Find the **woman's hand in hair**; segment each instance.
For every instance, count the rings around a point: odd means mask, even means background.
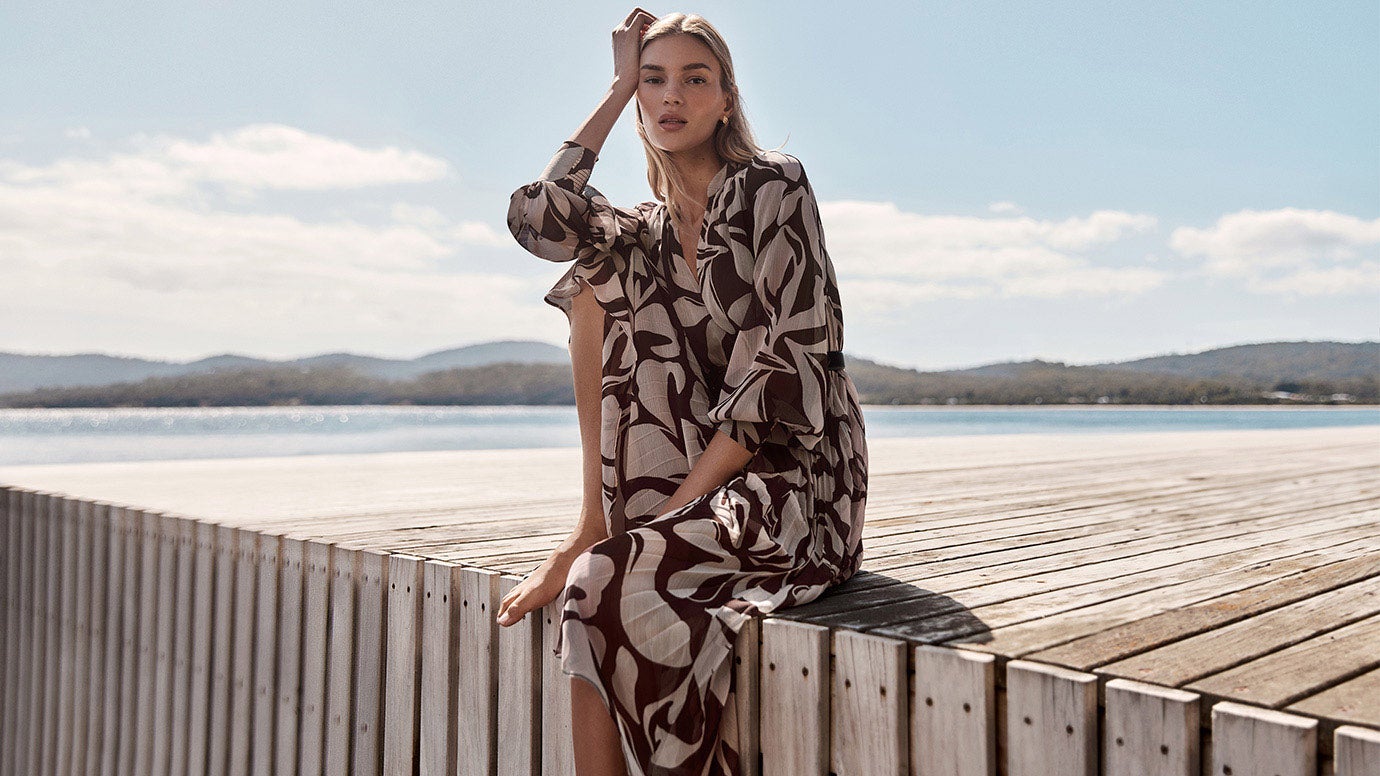
[[[636,92],[639,75],[642,36],[648,26],[657,19],[654,15],[637,6],[612,33],[612,41],[616,79],[620,89],[624,89],[630,95]]]

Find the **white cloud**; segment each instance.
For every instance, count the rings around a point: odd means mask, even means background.
[[[66,310],[64,322],[94,341],[103,337],[91,320],[105,314],[145,320],[149,328],[198,329],[258,342],[280,340],[289,331],[294,343],[318,342],[330,349],[378,338],[380,330],[424,332],[443,347],[504,331],[551,335],[530,319],[545,286],[511,275],[446,270],[473,248],[506,244],[506,234],[481,221],[457,221],[432,206],[397,202],[383,223],[366,223],[345,217],[312,218],[295,209],[245,213],[226,207],[226,191],[212,184],[230,183],[240,191],[273,188],[347,189],[363,185],[430,181],[447,173],[445,161],[398,149],[371,150],[289,128],[259,125],[220,134],[205,142],[166,137],[140,140],[141,150],[91,158],[68,157],[32,167],[0,159],[0,265],[9,301],[0,317],[0,329],[16,331],[38,316]],[[540,323],[555,324],[558,314]]]
[[[1086,217],[1049,221],[1022,216],[995,218],[908,213],[889,202],[836,201],[820,203],[828,247],[844,279],[840,281],[851,299],[878,311],[933,298],[1101,296],[1133,294],[1157,287],[1168,274],[1142,267],[1095,266],[1087,254],[1153,228],[1157,220],[1152,216],[1114,211],[1097,211]]]
[[[1007,201],[1000,201],[989,204],[988,208],[990,212],[1003,215],[1018,215],[1024,212],[1022,208],[1015,203]]]
[[[1172,233],[1169,246],[1185,257],[1204,259],[1202,270],[1208,275],[1243,280],[1246,288],[1255,292],[1324,295],[1380,291],[1380,218],[1369,221],[1337,212],[1293,208],[1265,211],[1245,210],[1223,216],[1210,228],[1181,227]]]

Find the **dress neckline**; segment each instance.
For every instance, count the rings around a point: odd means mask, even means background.
[[[683,254],[681,237],[665,203],[660,203],[664,220],[663,237],[668,234],[672,235],[670,250],[674,255],[672,259],[674,273],[682,273],[693,278],[693,287],[697,294],[702,293],[707,254],[699,248],[704,240],[717,195],[722,191],[729,179],[748,166],[746,162],[728,160],[720,168],[708,185],[708,196],[705,211],[695,245],[695,269],[692,273]]]

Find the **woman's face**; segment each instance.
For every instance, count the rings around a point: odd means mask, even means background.
[[[676,34],[654,40],[642,49],[637,97],[646,134],[654,146],[671,153],[695,150],[711,143],[719,121],[729,113],[729,101],[722,87],[722,75],[718,61],[707,46],[692,35]]]

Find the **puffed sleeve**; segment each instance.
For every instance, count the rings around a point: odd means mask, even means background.
[[[637,210],[613,207],[605,197],[588,183],[597,155],[592,150],[567,139],[562,144],[538,179],[520,187],[512,194],[507,219],[511,233],[523,248],[541,258],[558,262],[585,260],[612,251],[620,238],[636,237],[641,217]]]
[[[827,386],[826,361],[829,344],[829,308],[826,297],[826,257],[816,199],[798,159],[782,154],[783,162],[772,167],[779,172],[757,186],[753,195],[752,242],[755,258],[752,273],[753,294],[749,298],[745,318],[730,352],[720,399],[709,411],[708,419],[754,454],[765,441],[799,444],[812,449],[817,446],[823,433]]]

